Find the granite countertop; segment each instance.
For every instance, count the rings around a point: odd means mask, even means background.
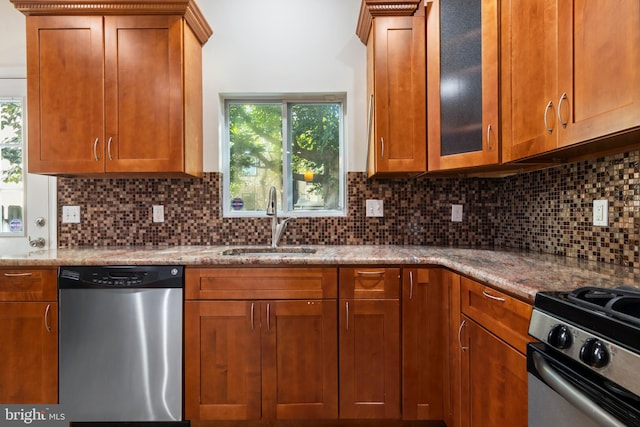
[[[195,266],[218,265],[226,266],[241,265],[287,265],[426,265],[446,267],[529,302],[533,301],[536,291],[568,290],[583,286],[596,286],[613,287],[622,285],[640,287],[640,269],[635,269],[559,256],[521,251],[447,247],[358,245],[354,246],[304,246],[316,250],[313,254],[222,255],[223,250],[240,247],[220,246],[202,246],[81,248],[38,250],[21,253],[0,253],[0,267],[56,266],[67,265],[178,265]]]

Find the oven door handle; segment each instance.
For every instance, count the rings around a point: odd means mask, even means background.
[[[625,427],[625,425],[592,401],[583,393],[568,382],[555,372],[551,366],[546,362],[541,354],[533,351],[532,356],[536,370],[545,382],[562,397],[599,424],[603,426],[620,427]]]

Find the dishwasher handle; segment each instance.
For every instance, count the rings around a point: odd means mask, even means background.
[[[564,379],[557,373],[553,369],[547,362],[541,354],[534,351],[531,355],[535,367],[538,373],[548,386],[558,393],[562,397],[599,424],[606,427],[625,427],[625,424],[619,421],[594,402],[587,396]]]

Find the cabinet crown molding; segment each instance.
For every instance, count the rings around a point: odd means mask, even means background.
[[[209,39],[213,32],[201,11],[194,0],[113,0],[109,1],[91,0],[10,0],[16,9],[26,15],[139,15],[179,15],[183,17],[202,45]]]
[[[368,39],[369,33],[372,23],[372,18],[380,16],[410,16],[415,14],[422,0],[362,0],[358,21],[356,29],[356,33],[362,42],[366,44]]]

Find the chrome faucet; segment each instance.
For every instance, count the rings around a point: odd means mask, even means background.
[[[266,215],[272,216],[272,232],[271,247],[273,248],[277,247],[287,227],[289,221],[295,219],[295,217],[290,217],[285,219],[281,222],[279,222],[277,214],[277,195],[275,187],[272,186],[269,191],[269,198],[266,210]]]

